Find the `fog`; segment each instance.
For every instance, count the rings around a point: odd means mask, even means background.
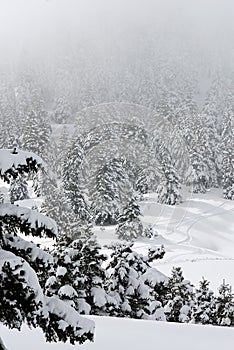
[[[95,71],[106,81],[101,83],[105,89],[115,85],[113,75],[120,77],[121,73],[126,79],[126,74],[152,76],[150,71],[163,70],[155,66],[165,61],[173,72],[176,68],[179,73],[196,72],[191,80],[210,75],[221,69],[227,72],[233,71],[234,59],[234,24],[233,19],[234,5],[233,0],[103,0],[0,0],[0,71],[3,76],[11,76],[13,80],[26,70],[39,72],[47,88],[52,91],[55,85],[59,70],[63,69],[74,78],[80,74],[84,77],[87,72]],[[101,102],[115,98],[109,96],[95,102]],[[72,94],[76,90],[73,83]],[[80,86],[80,79],[76,78]],[[90,81],[90,76],[85,79]]]
[[[233,38],[234,30],[233,16],[234,12],[234,4],[232,0],[144,0],[97,0],[0,0],[0,29],[1,61],[3,57],[12,60],[14,54],[19,59],[25,54],[34,56],[39,54],[43,58],[57,54],[57,51],[68,54],[65,49],[70,50],[81,45],[91,45],[98,40],[98,48],[107,56],[111,54],[111,49],[127,44],[132,46],[140,44],[140,40],[155,39],[163,41],[165,45],[172,45],[183,40],[198,50],[201,46],[203,50],[207,47],[216,53],[221,49],[233,50],[234,42]]]

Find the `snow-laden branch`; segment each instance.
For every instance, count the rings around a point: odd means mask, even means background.
[[[36,273],[26,261],[12,253],[4,250],[0,250],[0,283],[2,287],[0,290],[0,321],[4,324],[11,328],[16,328],[21,329],[22,323],[26,321],[31,326],[36,327],[39,325],[43,330],[48,341],[65,341],[69,340],[73,345],[76,342],[83,343],[88,339],[93,341],[94,327],[94,322],[83,317],[73,308],[57,297],[49,297],[45,296],[39,283],[38,278]],[[11,288],[9,292],[6,288],[10,282]],[[11,318],[8,317],[10,311]]]
[[[57,319],[57,328],[54,327],[59,340],[64,342],[69,339],[70,343],[73,344],[77,341],[80,343],[82,343],[88,339],[93,341],[93,337],[95,326],[94,322],[80,315],[74,308],[70,306],[65,302],[61,300],[58,297],[54,296],[52,297],[45,297],[45,312],[44,317],[48,320],[47,313],[48,313],[50,319],[53,314],[52,320],[55,316]],[[50,341],[52,339],[46,338]]]
[[[165,285],[168,281],[168,277],[166,276],[155,268],[150,268],[143,274],[142,274],[141,278],[143,282],[153,287],[158,284],[163,283],[165,283]]]
[[[31,234],[35,236],[41,236],[43,232],[47,237],[53,237],[57,235],[57,226],[54,220],[36,211],[32,210],[28,208],[16,206],[11,204],[0,204],[0,221],[10,224],[10,227],[16,226],[18,228],[23,228],[23,232],[27,235],[27,234]]]
[[[45,164],[41,158],[32,152],[24,151],[16,149],[13,150],[9,149],[0,149],[0,177],[5,181],[9,183],[11,178],[17,178],[18,173],[22,173],[32,171],[37,171],[40,166],[45,167]]]
[[[24,278],[27,283],[28,287],[29,285],[35,293],[36,298],[38,302],[42,302],[43,300],[43,293],[38,281],[38,279],[36,273],[27,262],[23,259],[17,256],[11,252],[3,250],[0,250],[0,273],[2,273],[2,269],[5,263],[9,263],[13,271],[18,266],[20,266],[20,271],[19,271]],[[24,273],[21,272],[23,271]]]
[[[7,250],[13,251],[18,255],[19,255],[29,262],[41,261],[42,262],[44,267],[47,268],[54,262],[53,256],[47,252],[36,245],[32,242],[27,241],[22,238],[18,236],[14,236],[8,233],[4,234],[4,245],[6,246]],[[27,255],[28,259],[25,259],[24,255]],[[22,251],[24,256],[20,255]]]

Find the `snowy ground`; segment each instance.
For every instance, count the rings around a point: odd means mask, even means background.
[[[172,266],[181,266],[184,272],[185,277],[190,279],[196,286],[203,276],[211,281],[210,285],[214,290],[222,283],[223,279],[234,286],[234,202],[222,199],[221,190],[213,190],[205,194],[192,195],[187,194],[187,199],[180,207],[173,208],[166,206],[161,206],[153,202],[153,195],[148,197],[143,205],[144,221],[154,223],[160,236],[151,242],[151,245],[157,244],[157,241],[164,244],[166,251],[164,259],[154,264],[158,269],[167,274],[170,273]],[[137,250],[144,250],[143,244],[140,241],[137,245]]]
[[[234,329],[232,328],[181,324],[151,321],[145,321],[99,317],[92,317],[96,325],[96,335],[94,343],[88,343],[81,346],[73,346],[65,344],[53,344],[45,343],[43,336],[39,330],[29,330],[25,327],[21,333],[17,331],[10,331],[4,327],[0,326],[0,333],[5,342],[10,350],[54,350],[69,350],[73,349],[88,350],[132,350],[130,349],[139,350],[145,349],[150,350],[160,349],[165,350],[210,350],[231,349],[234,343]]]
[[[191,194],[185,188],[184,193],[184,202],[178,206],[173,206],[161,205],[156,202],[156,194],[147,194],[141,205],[143,215],[142,220],[145,225],[152,224],[158,233],[157,237],[153,239],[142,238],[135,243],[135,249],[144,254],[149,246],[155,246],[164,244],[166,252],[164,259],[156,262],[154,266],[164,273],[169,274],[173,266],[181,266],[184,272],[186,278],[191,280],[196,287],[203,276],[209,280],[211,288],[216,290],[223,280],[234,286],[234,202],[222,198],[221,190],[213,189],[205,194]],[[103,230],[96,228],[95,231],[102,245],[106,245],[112,241],[116,240],[113,227],[108,227]]]
[[[138,252],[145,253],[148,247],[164,244],[166,252],[164,259],[155,262],[155,267],[166,274],[170,274],[172,266],[181,266],[184,272],[184,276],[197,286],[199,281],[203,276],[209,280],[211,287],[215,292],[225,277],[226,282],[234,286],[234,201],[223,200],[221,190],[212,190],[205,194],[191,194],[184,189],[184,201],[181,205],[173,207],[157,204],[155,194],[146,195],[141,207],[144,215],[142,219],[144,224],[153,224],[159,235],[152,239],[140,239],[135,244],[135,248]],[[96,317],[96,339],[95,344],[88,344],[81,347],[81,349],[99,350],[112,349],[140,349],[144,348],[153,349],[159,345],[164,350],[179,349],[217,349],[230,347],[234,342],[234,330],[220,327],[171,324],[152,322],[102,318]],[[26,328],[20,333],[16,331],[9,331],[2,327],[0,333],[11,350],[20,349],[31,349],[35,338],[37,342],[37,347],[32,347],[36,350],[47,349],[71,349],[69,345],[60,345],[46,344],[38,330],[29,332]],[[103,231],[97,226],[94,230],[101,244],[106,245],[116,240],[113,227],[106,227]]]

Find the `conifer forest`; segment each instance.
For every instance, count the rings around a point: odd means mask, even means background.
[[[154,349],[157,345],[166,350],[204,349],[230,349],[234,341],[234,67],[234,2],[227,0],[144,0],[10,0],[0,0],[0,350],[55,349],[127,350]]]

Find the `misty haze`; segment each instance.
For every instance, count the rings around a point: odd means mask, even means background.
[[[0,350],[44,350],[48,349],[126,350],[159,349],[166,350],[212,350],[229,349],[234,343],[234,47],[234,1],[228,0],[0,0]]]

